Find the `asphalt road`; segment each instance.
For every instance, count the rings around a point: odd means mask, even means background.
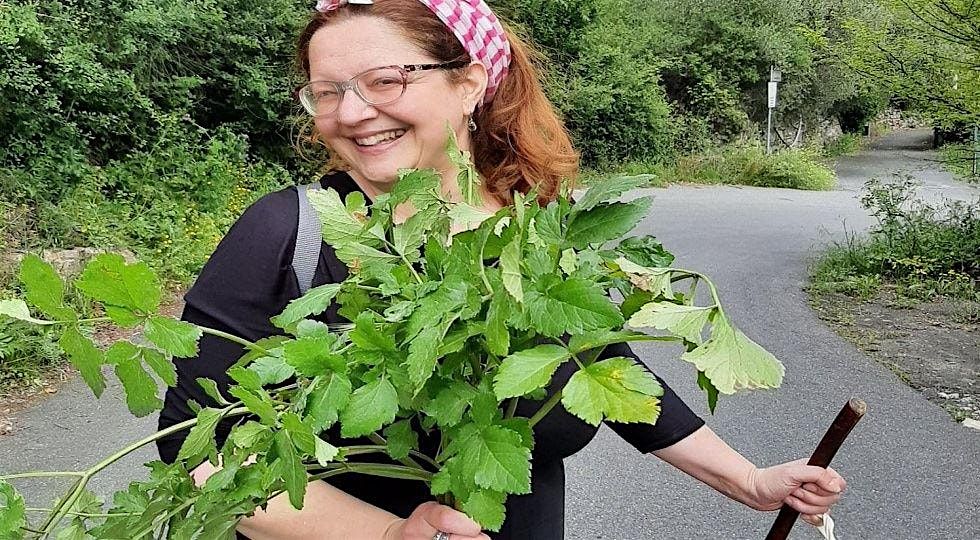
[[[970,198],[978,193],[938,171],[933,153],[921,150],[928,132],[899,132],[883,139],[872,150],[839,161],[840,186],[836,191],[815,193],[776,189],[682,186],[649,190],[656,198],[652,213],[636,233],[655,234],[678,256],[677,265],[707,272],[719,286],[727,312],[741,329],[784,361],[788,370],[782,389],[722,398],[716,415],[709,416],[689,365],[678,360],[679,350],[639,345],[638,352],[731,445],[761,466],[808,455],[845,400],[857,396],[869,402],[869,413],[848,440],[833,464],[847,477],[850,487],[835,513],[839,539],[980,539],[980,432],[955,424],[948,415],[829,330],[809,309],[803,288],[808,260],[827,243],[842,238],[844,230],[861,231],[872,222],[857,200],[865,179],[905,171],[922,180],[924,196]],[[762,539],[775,515],[758,513],[728,500],[651,456],[640,455],[605,427],[587,448],[567,461],[567,539]],[[48,399],[16,416],[14,433],[0,437],[0,474],[32,470],[78,470],[100,461],[126,443],[140,439],[155,430],[155,418],[135,419],[126,410],[119,387],[111,385],[101,400],[95,400],[79,378]],[[143,462],[156,458],[152,446],[118,461],[92,485],[101,494],[125,486]],[[44,505],[68,484],[65,480],[18,482],[31,507]],[[799,524],[792,539],[820,538],[811,528]]]

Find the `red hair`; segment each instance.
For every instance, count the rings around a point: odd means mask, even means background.
[[[507,203],[512,202],[512,192],[516,190],[525,194],[534,189],[540,202],[545,203],[555,198],[563,180],[573,181],[578,172],[578,157],[565,126],[544,93],[535,63],[541,58],[533,50],[505,26],[512,56],[509,71],[490,103],[478,107],[473,117],[479,127],[471,136],[473,161],[488,190]],[[297,64],[308,79],[310,72],[309,43],[316,32],[341,17],[369,16],[383,19],[396,25],[408,39],[439,63],[471,58],[452,32],[419,0],[376,0],[370,5],[346,5],[337,10],[324,13],[317,12],[299,35]],[[461,70],[451,75],[459,78]]]

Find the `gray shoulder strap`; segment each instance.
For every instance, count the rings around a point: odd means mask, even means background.
[[[320,181],[309,184],[297,186],[298,196],[298,224],[292,264],[299,286],[301,296],[311,288],[314,274],[318,264],[322,240],[321,233],[321,225],[315,211],[311,205],[308,196],[308,191],[320,189]]]

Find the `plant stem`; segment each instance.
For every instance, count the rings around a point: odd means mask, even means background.
[[[509,402],[503,418],[513,418],[516,413],[516,409],[518,404],[519,397],[513,397]]]
[[[372,433],[368,435],[371,440],[380,446],[383,446],[387,451],[387,441],[381,436],[376,433]],[[397,460],[407,466],[419,469],[424,470],[418,462],[409,457],[405,457],[407,458]]]
[[[545,402],[542,406],[529,420],[529,424],[532,428],[550,412],[559,402],[562,396],[562,391],[558,391]]]
[[[93,518],[102,518],[128,516],[137,516],[141,514],[131,512],[111,513],[89,513],[68,511],[66,514],[80,517]],[[50,512],[52,508],[36,508],[28,507],[23,510],[30,512]]]
[[[241,345],[248,349],[257,351],[267,355],[272,355],[272,353],[266,349],[252,342],[229,333],[214,329],[202,326],[197,326],[203,333],[217,336]]]
[[[35,472],[20,473],[0,476],[0,480],[6,480],[22,478],[58,477],[71,476],[79,477],[84,475],[84,473],[76,471],[55,471],[51,472],[47,471],[41,471]]]

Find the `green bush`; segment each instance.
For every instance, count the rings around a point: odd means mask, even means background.
[[[665,180],[669,182],[688,182],[704,184],[727,184],[812,190],[831,190],[837,181],[833,171],[819,161],[812,151],[793,149],[780,151],[767,156],[760,145],[735,145],[679,158],[675,164],[664,171]]]
[[[862,203],[878,221],[866,239],[849,239],[846,243],[835,246],[815,265],[812,280],[818,289],[865,295],[874,290],[857,291],[855,284],[863,280],[876,283],[889,282],[897,285],[899,294],[914,298],[929,298],[947,296],[980,301],[980,216],[980,198],[972,202],[946,201],[940,206],[929,205],[915,198],[914,183],[909,177],[900,182],[888,183],[872,180],[867,183]]]
[[[839,136],[824,142],[820,151],[821,155],[829,158],[852,155],[858,152],[861,148],[863,140],[863,136],[852,133],[844,133]]]

